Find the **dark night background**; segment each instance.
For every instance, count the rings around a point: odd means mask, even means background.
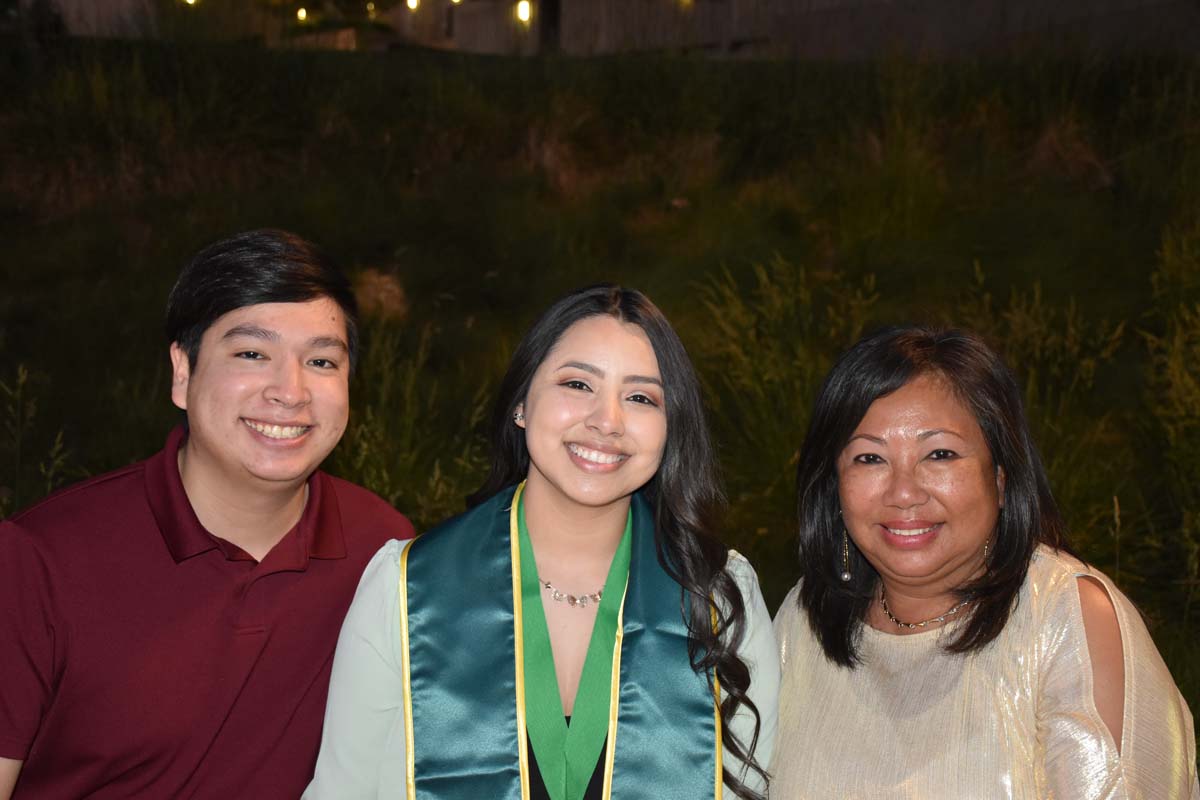
[[[68,483],[150,455],[180,416],[170,403],[162,308],[179,266],[204,243],[262,225],[291,229],[328,247],[355,276],[365,311],[367,351],[354,383],[351,427],[327,467],[378,492],[425,527],[457,511],[484,474],[483,417],[511,347],[539,310],[563,291],[603,279],[643,288],[676,325],[704,378],[731,502],[727,539],[754,562],[772,608],[795,579],[792,510],[795,455],[817,384],[836,354],[871,326],[902,321],[948,322],[978,329],[1003,351],[1024,382],[1029,414],[1078,549],[1137,601],[1192,709],[1200,705],[1200,201],[1200,3],[1111,0],[1083,4],[997,1],[903,3],[778,0],[533,0],[524,16],[515,0],[311,2],[0,0],[0,517]]]

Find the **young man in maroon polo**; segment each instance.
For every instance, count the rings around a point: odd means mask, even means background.
[[[355,301],[347,281],[321,252],[300,238],[280,231],[254,231],[211,245],[186,265],[168,301],[167,327],[173,371],[172,398],[188,421],[170,434],[163,450],[148,460],[69,488],[0,524],[0,800],[102,798],[297,798],[311,777],[319,742],[333,652],[341,623],[365,564],[387,539],[411,537],[411,524],[378,496],[316,470],[346,429],[348,382],[357,347]]]

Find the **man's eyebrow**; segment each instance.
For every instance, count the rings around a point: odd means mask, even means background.
[[[339,337],[333,336],[318,336],[310,339],[309,344],[311,347],[320,349],[325,348],[331,348],[338,349],[344,352],[349,352],[348,346],[344,340]]]
[[[222,338],[224,340],[235,338],[241,336],[274,342],[279,341],[280,337],[278,332],[266,329],[256,325],[247,324],[235,326],[226,331]]]

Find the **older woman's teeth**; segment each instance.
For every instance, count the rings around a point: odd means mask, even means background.
[[[929,527],[914,529],[898,529],[888,528],[889,532],[895,535],[902,536],[917,536],[928,532],[934,529],[934,525]]]
[[[603,465],[614,464],[627,458],[627,456],[622,454],[610,454],[585,448],[575,444],[568,444],[568,450],[578,457],[590,462]]]
[[[291,426],[269,425],[256,422],[249,420],[243,420],[247,426],[269,438],[276,439],[293,439],[298,437],[307,431],[312,426]]]

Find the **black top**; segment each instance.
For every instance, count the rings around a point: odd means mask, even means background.
[[[530,784],[530,800],[550,800],[550,796],[544,784],[531,741],[528,747],[531,777]],[[606,758],[607,742],[601,753],[583,797],[578,800],[601,800],[602,796],[604,767]],[[571,718],[567,715],[566,720],[569,728]]]

